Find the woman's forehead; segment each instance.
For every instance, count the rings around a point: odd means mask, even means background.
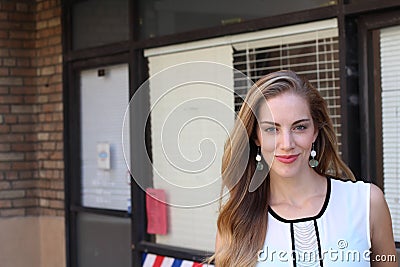
[[[261,101],[258,112],[257,116],[259,121],[267,120],[269,121],[273,121],[277,123],[282,122],[286,122],[295,121],[301,119],[310,118],[311,115],[308,102],[302,97],[296,94],[290,93],[284,93],[264,101],[265,100]]]

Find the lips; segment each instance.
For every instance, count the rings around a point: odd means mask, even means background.
[[[277,154],[276,159],[279,161],[283,163],[288,164],[292,163],[297,159],[299,155],[278,155]]]

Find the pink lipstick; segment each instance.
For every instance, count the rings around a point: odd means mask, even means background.
[[[277,160],[283,163],[288,164],[292,163],[297,159],[299,155],[278,155],[280,156],[276,156]]]

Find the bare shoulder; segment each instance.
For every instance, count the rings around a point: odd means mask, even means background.
[[[387,256],[396,254],[395,246],[392,229],[392,223],[390,214],[388,206],[382,191],[377,185],[371,184],[370,193],[370,214],[371,248],[373,257],[377,258],[383,255]],[[381,262],[372,260],[371,265],[374,266],[397,266],[396,262]]]
[[[387,207],[386,201],[384,197],[384,195],[382,191],[379,187],[374,184],[371,184],[370,193],[371,209],[372,207],[379,208],[384,208],[386,205]]]
[[[379,227],[378,226],[383,224],[384,222],[387,226],[389,223],[391,228],[391,219],[390,214],[384,195],[382,191],[379,187],[374,184],[371,184],[370,191],[370,205],[371,233],[371,237],[373,237],[374,233],[378,232]]]

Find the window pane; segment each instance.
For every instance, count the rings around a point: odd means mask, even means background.
[[[112,266],[131,267],[131,231],[130,220],[131,219],[85,213],[79,213],[77,217],[77,238],[78,266],[88,266],[105,267]]]
[[[289,0],[271,1],[250,0],[245,2],[236,0],[220,0],[216,1],[210,0],[199,1],[189,0],[140,0],[141,22],[141,38],[148,38],[204,28],[229,24],[236,23],[248,20],[276,15],[315,8],[336,4],[336,0],[299,0],[295,1]]]
[[[389,208],[391,212],[395,241],[400,241],[400,200],[399,196],[400,190],[400,183],[399,179],[400,175],[400,100],[400,78],[399,80],[400,58],[399,48],[400,44],[400,25],[394,27],[386,28],[381,30],[380,41],[381,53],[381,79],[382,119],[383,167],[384,189],[385,195]]]
[[[85,70],[81,72],[80,78],[81,86],[80,90],[81,96],[81,152],[82,168],[81,172],[82,176],[82,205],[86,207],[91,207],[108,209],[125,210],[128,208],[128,201],[130,197],[130,182],[129,175],[123,153],[121,135],[123,118],[128,104],[129,96],[129,76],[127,64],[123,64],[93,69]],[[126,158],[129,163],[129,144],[125,144],[125,152]],[[125,128],[124,136],[130,136],[127,132],[129,126]],[[129,118],[125,121],[129,122]]]
[[[127,40],[129,39],[129,19],[128,0],[115,0],[111,1],[107,0],[89,0],[78,3],[73,6],[73,49],[79,49],[103,45],[115,42]]]

